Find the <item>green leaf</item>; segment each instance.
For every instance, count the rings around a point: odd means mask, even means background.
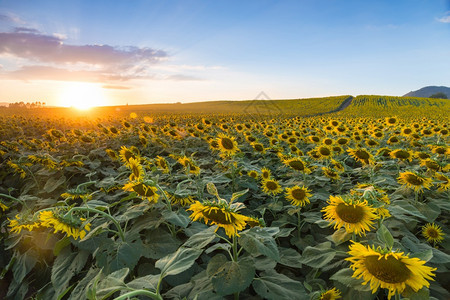
[[[279,255],[279,251],[275,239],[263,228],[255,227],[245,231],[240,234],[239,243],[249,254],[253,256],[257,256],[261,254],[271,258],[277,261],[280,259]]]
[[[335,250],[331,248],[331,242],[324,242],[314,247],[310,246],[306,247],[302,254],[302,258],[301,261],[302,263],[314,268],[320,268],[326,265],[334,258],[336,254]]]
[[[351,239],[352,235],[352,234],[347,232],[344,227],[341,227],[341,228],[337,230],[331,236],[331,240],[336,244],[334,245],[339,245]]]
[[[301,256],[295,249],[289,248],[281,248],[280,251],[280,259],[279,263],[283,265],[295,268],[301,268],[302,266],[301,260]]]
[[[71,252],[70,248],[68,247],[63,249],[59,256],[57,256],[53,264],[51,275],[51,281],[54,288],[56,292],[56,294],[60,294],[68,287],[69,283],[73,276],[78,274],[84,267],[89,256],[89,252],[81,250],[76,252]]]
[[[365,285],[362,285],[363,281],[363,279],[357,279],[354,277],[352,277],[354,272],[353,271],[353,270],[349,268],[346,268],[339,271],[330,277],[331,280],[334,280],[339,282],[344,285],[352,288],[359,291],[370,291],[371,289],[369,284]]]
[[[85,299],[86,297],[86,292],[89,286],[89,283],[102,271],[99,269],[90,269],[82,278],[77,284],[75,288],[73,290],[70,295],[69,300],[74,300]]]
[[[45,192],[50,193],[52,192],[59,187],[66,181],[66,177],[64,176],[51,176],[47,181],[44,187],[43,188]]]
[[[248,260],[241,260],[237,262],[232,261],[228,261],[226,257],[222,254],[218,254],[211,259],[207,268],[207,274],[211,277],[211,281],[215,291],[222,296],[228,295],[242,291],[248,287],[252,281],[255,274],[255,269],[252,261]]]
[[[128,288],[137,289],[146,289],[155,291],[159,280],[160,275],[149,275],[141,277],[140,277],[133,280],[126,284]]]
[[[56,243],[54,247],[53,252],[55,256],[58,256],[62,249],[63,250],[66,246],[70,245],[71,241],[69,237],[67,236],[66,236],[60,240]]]
[[[159,259],[177,250],[180,244],[180,242],[169,233],[161,229],[150,231],[146,234],[146,238],[145,243],[142,250],[142,254],[147,258],[155,259]]]
[[[182,246],[194,248],[201,249],[205,247],[216,238],[215,231],[217,227],[216,226],[212,226],[205,229],[191,236]]]
[[[161,276],[164,277],[170,275],[175,275],[180,273],[186,270],[192,266],[197,258],[199,257],[203,250],[199,249],[192,248],[180,247],[176,252],[168,255],[158,260],[155,265],[157,268],[161,270]]]
[[[132,242],[119,242],[115,245],[118,247],[109,251],[108,259],[110,263],[110,271],[115,271],[120,269],[127,268],[133,269],[136,265],[142,255],[143,245],[141,240],[137,240]]]
[[[412,254],[410,257],[414,257],[418,258],[427,262],[433,258],[433,250],[431,249],[429,249],[424,251]]]
[[[231,199],[230,198],[230,203],[242,196],[246,194],[249,190],[250,189],[245,189],[247,190],[243,190],[238,192],[233,193]]]
[[[293,280],[286,276],[278,273],[274,269],[266,272],[262,273],[262,276],[257,278],[253,281],[252,286],[259,296],[264,299],[275,300],[282,300],[307,299],[308,295],[305,290],[303,286],[300,282]]]
[[[126,288],[124,281],[130,270],[127,268],[123,268],[112,273],[107,276],[99,281],[97,287],[96,293],[96,297],[102,299],[106,299],[113,295],[116,292]]]
[[[162,214],[163,218],[170,223],[180,227],[185,228],[189,225],[190,221],[189,215],[184,210],[180,210],[176,212],[174,211],[165,210]]]
[[[22,282],[25,277],[34,267],[37,262],[36,255],[33,250],[28,250],[28,251],[20,255],[20,254],[17,255],[17,259],[14,264],[12,268],[13,275],[16,282]]]
[[[390,249],[393,247],[394,241],[392,234],[390,232],[384,224],[380,226],[380,227],[377,231],[377,237],[379,241],[383,242],[386,246],[386,247]]]

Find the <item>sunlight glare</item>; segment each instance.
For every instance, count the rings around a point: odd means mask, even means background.
[[[60,105],[66,107],[73,107],[82,110],[87,110],[93,107],[107,105],[108,103],[107,99],[103,90],[99,85],[91,83],[85,83],[78,82],[74,83],[68,83],[64,88],[61,94],[60,99]]]

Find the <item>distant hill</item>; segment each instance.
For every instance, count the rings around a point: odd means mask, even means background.
[[[428,98],[432,95],[438,93],[443,93],[447,95],[447,98],[450,98],[450,87],[440,86],[427,86],[415,91],[412,91],[404,95],[404,97],[419,97]]]

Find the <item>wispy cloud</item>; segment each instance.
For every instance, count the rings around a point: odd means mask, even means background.
[[[71,64],[78,63],[84,63],[96,65],[115,65],[135,63],[153,63],[167,58],[168,54],[162,50],[157,50],[150,48],[140,48],[132,46],[124,47],[116,47],[108,45],[70,45],[64,44],[64,40],[60,37],[38,33],[36,30],[25,28],[16,28],[15,32],[4,32],[0,33],[0,55],[11,55],[40,62],[55,63],[67,63]]]
[[[116,46],[105,44],[74,44],[66,43],[67,35],[55,33],[49,34],[38,30],[39,26],[34,26],[25,22],[18,16],[9,13],[0,15],[0,22],[8,23],[9,29],[5,32],[0,32],[0,57],[10,62],[8,68],[0,68],[0,78],[28,81],[41,80],[93,82],[102,83],[106,89],[130,89],[128,87],[114,83],[137,79],[144,80],[159,80],[184,81],[203,80],[195,74],[191,74],[215,69],[221,67],[214,66],[208,67],[204,66],[174,65],[160,64],[168,59],[170,55],[166,51],[149,47],[125,46]]]
[[[445,14],[445,16],[437,19],[438,22],[445,23],[450,23],[450,11],[447,11]]]
[[[10,23],[17,24],[26,24],[26,22],[24,21],[18,16],[12,13],[8,12],[6,13],[0,13],[0,22]]]
[[[63,68],[59,68],[50,66],[33,65],[29,66],[24,66],[17,70],[3,73],[2,76],[3,79],[14,79],[26,81],[41,80],[66,81],[93,82],[99,82],[126,81],[134,79],[155,79],[156,76],[150,75],[123,74],[106,72],[102,70],[71,70]]]

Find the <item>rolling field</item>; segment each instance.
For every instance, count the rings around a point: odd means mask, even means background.
[[[448,223],[450,212],[450,163],[449,130],[450,100],[377,96],[335,97],[289,100],[226,101],[183,104],[163,104],[96,108],[82,112],[67,108],[17,109],[0,109],[0,172],[1,254],[0,298],[13,299],[337,299],[450,299],[450,247]]]

